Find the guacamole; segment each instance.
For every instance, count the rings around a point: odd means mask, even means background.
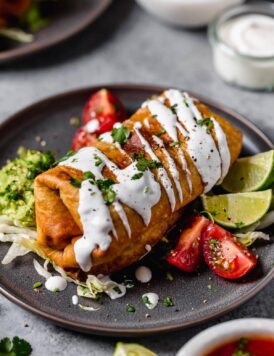
[[[50,152],[41,152],[33,150],[28,150],[24,148],[19,148],[18,153],[19,157],[10,162],[0,170],[0,215],[4,215],[8,217],[13,221],[15,221],[21,225],[30,227],[35,225],[34,196],[34,178],[39,174],[47,170],[52,167],[55,161],[53,154]]]

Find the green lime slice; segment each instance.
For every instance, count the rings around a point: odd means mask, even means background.
[[[116,347],[113,356],[157,356],[155,353],[141,345],[136,343],[128,343],[118,342],[116,345]]]
[[[258,221],[266,214],[270,207],[272,199],[272,189],[260,192],[252,192],[220,195],[214,196],[209,196],[203,195],[202,198],[204,209],[211,213],[215,222],[225,227],[232,228],[237,228],[237,229],[249,226]]]
[[[241,158],[236,161],[229,171],[222,184],[223,189],[231,193],[244,192],[248,192],[262,190],[269,188],[274,182],[274,150],[262,153],[249,157]]]

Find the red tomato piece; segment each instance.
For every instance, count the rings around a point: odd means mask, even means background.
[[[124,106],[118,98],[114,96],[111,92],[106,89],[101,89],[92,95],[86,104],[82,115],[83,123],[86,127],[86,130],[96,134],[101,134],[110,131],[115,123],[120,122],[125,120],[127,116]],[[97,120],[97,121],[92,132],[88,129],[92,120]],[[90,127],[93,127],[92,123]]]
[[[182,232],[178,243],[175,249],[171,251],[167,257],[167,261],[171,264],[184,271],[189,272],[194,272],[198,267],[201,261],[202,255],[202,236],[203,232],[209,224],[209,220],[202,216],[195,216],[191,218],[191,225]]]
[[[212,271],[223,278],[232,279],[236,279],[242,277],[255,267],[257,260],[255,256],[243,245],[229,232],[215,224],[210,223],[204,232],[202,240],[203,253],[205,261]]]
[[[91,134],[86,131],[83,127],[80,127],[76,132],[73,139],[72,146],[72,150],[75,151],[76,151],[83,147],[89,146],[93,146],[96,141],[97,141],[97,137],[95,134]]]

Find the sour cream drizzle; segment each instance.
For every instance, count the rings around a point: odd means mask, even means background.
[[[104,179],[102,173],[102,169],[106,166],[114,173],[119,183],[112,186],[116,194],[117,203],[113,206],[120,216],[130,237],[131,233],[126,215],[119,200],[135,211],[142,217],[145,224],[148,225],[151,218],[151,210],[153,206],[157,204],[161,196],[160,186],[155,179],[153,174],[150,170],[146,170],[143,174],[141,178],[134,180],[130,179],[139,172],[136,166],[136,162],[121,170],[100,151],[94,147],[87,147],[78,151],[75,155],[59,164],[69,166],[84,171],[91,171],[94,175],[96,179]],[[110,233],[117,237],[117,234],[108,208],[104,201],[102,194],[98,187],[88,180],[82,182],[79,194],[79,206],[78,210],[83,228],[83,237],[76,241],[74,248],[76,259],[82,270],[87,272],[92,268],[91,254],[94,249],[98,247],[103,251],[107,250],[111,243],[112,239]],[[99,157],[102,163],[96,166]]]
[[[183,194],[181,186],[179,176],[180,178],[176,165],[174,161],[167,150],[165,148],[163,141],[158,137],[154,135],[153,138],[154,140],[161,149],[166,158],[168,162],[169,168],[170,173],[173,179],[178,193],[181,201],[183,200]]]
[[[193,99],[189,97],[187,93],[182,94],[179,90],[169,90],[165,92],[165,96],[169,99],[171,106],[175,106],[178,118],[180,122],[188,132],[187,149],[205,185],[204,193],[209,192],[221,177],[221,160],[219,152],[213,139],[205,126],[200,126],[196,123],[204,118],[203,117],[194,103]]]
[[[174,211],[176,203],[175,195],[174,193],[172,184],[165,169],[163,167],[159,167],[158,170],[158,176],[161,181],[164,188],[168,197],[171,207],[172,211]],[[157,162],[161,162],[153,151],[150,145],[141,134],[139,130],[135,128],[135,131],[141,142],[144,148],[144,149],[149,155],[151,159]],[[182,199],[182,190],[181,192],[180,199]]]
[[[222,128],[218,122],[215,118],[211,117],[211,120],[214,124],[214,128],[215,132],[218,142],[218,146],[219,152],[221,159],[221,177],[218,183],[221,183],[227,174],[229,170],[230,167],[231,157],[227,141],[226,136]]]
[[[174,143],[178,141],[178,137],[177,130],[179,124],[177,118],[177,116],[173,113],[171,109],[164,105],[164,98],[160,98],[156,100],[150,100],[143,103],[142,107],[147,106],[152,115],[161,125],[165,130],[169,136],[173,139]],[[182,166],[183,170],[185,170],[187,174],[187,179],[189,186],[190,192],[192,189],[192,183],[190,178],[184,153],[179,146],[177,150]],[[183,200],[182,191],[178,190],[179,195],[181,203]]]

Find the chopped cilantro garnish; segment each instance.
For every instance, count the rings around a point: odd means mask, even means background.
[[[96,167],[101,166],[99,165],[103,163],[103,161],[98,155],[94,155],[95,161],[95,165]]]
[[[171,143],[168,145],[171,147],[177,146],[181,144],[181,141],[175,141]]]
[[[207,133],[210,133],[210,129],[213,127],[213,123],[210,118],[203,118],[205,119],[198,120],[197,123],[199,126],[206,126],[207,130]]]
[[[171,110],[173,114],[174,114],[178,113],[176,111],[177,104],[175,104],[171,106],[170,109]]]
[[[146,171],[149,168],[158,168],[162,167],[162,163],[158,161],[153,160],[145,158],[144,153],[145,152],[140,152],[136,158],[134,155],[133,160],[134,158],[138,161],[136,165],[137,169],[142,172]]]
[[[95,176],[92,172],[88,171],[87,171],[83,173],[83,176],[84,180],[89,180],[87,179],[95,180]]]
[[[78,180],[73,178],[69,178],[71,179],[69,180],[70,184],[76,188],[80,188],[81,186],[81,182]]]
[[[59,290],[61,289],[57,288],[53,290],[53,292],[58,293],[61,291]]]
[[[174,306],[174,305],[173,301],[171,297],[168,296],[163,299],[163,303],[166,307],[170,307]]]
[[[32,348],[30,344],[26,341],[23,339],[21,339],[16,336],[12,340],[8,338],[3,338],[0,342],[0,355],[3,356],[29,356],[32,352]]]
[[[165,131],[167,130],[163,129],[154,135],[159,136],[160,136],[165,133],[167,132]]]
[[[115,200],[116,194],[111,187],[115,182],[111,179],[102,180],[104,179],[100,179],[95,182],[95,183],[101,191],[103,194],[104,199],[106,204],[108,205],[112,203]]]
[[[127,307],[127,312],[134,313],[136,310],[134,306],[128,304]]]
[[[174,278],[170,272],[167,272],[166,275],[166,279],[170,281],[173,281]]]
[[[40,282],[35,282],[33,285],[33,289],[40,288],[42,285],[42,283]]]
[[[238,222],[236,223],[235,224],[235,225],[237,229],[241,229],[245,224],[242,222]]]
[[[143,299],[144,304],[148,305],[152,305],[152,304],[149,299],[148,296],[145,295],[142,297],[142,301]]]
[[[136,180],[140,179],[143,175],[143,173],[137,173],[133,175],[131,179],[132,180]]]
[[[217,248],[217,245],[218,243],[216,239],[210,239],[210,246],[211,250],[213,250]]]
[[[122,294],[122,293],[121,289],[117,286],[116,286],[112,289],[118,294]]]
[[[117,128],[113,128],[111,133],[114,142],[117,142],[121,144],[125,144],[130,136],[131,135],[131,131],[127,128],[122,125],[121,127]]]

